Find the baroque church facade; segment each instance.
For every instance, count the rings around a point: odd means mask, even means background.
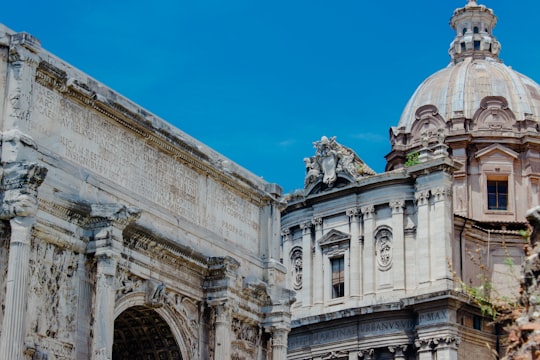
[[[504,352],[502,329],[492,325],[459,287],[459,280],[474,286],[489,279],[492,292],[506,296],[516,292],[513,264],[521,263],[526,210],[539,204],[540,158],[540,85],[504,65],[498,58],[500,45],[492,33],[497,20],[492,10],[471,0],[452,15],[451,25],[457,33],[450,49],[451,64],[424,81],[408,103],[397,126],[390,131],[391,148],[385,173],[376,174],[353,150],[326,136],[314,142],[315,154],[305,159],[306,173],[304,190],[282,197],[281,188],[258,177],[43,49],[39,41],[28,33],[17,33],[0,25],[0,118],[1,128],[0,233],[0,356],[9,360],[104,359],[420,359],[489,359],[489,349]]]
[[[504,331],[477,307],[461,286],[484,287],[481,294],[497,301],[515,299],[519,292],[519,269],[524,257],[522,232],[527,229],[525,215],[528,209],[539,205],[540,149],[540,85],[503,64],[499,57],[500,45],[493,33],[497,18],[492,10],[470,0],[463,8],[456,9],[449,22],[456,35],[450,46],[451,64],[426,79],[416,90],[406,106],[397,126],[390,129],[391,149],[384,174],[375,174],[352,150],[325,136],[314,142],[315,154],[306,159],[305,189],[288,196],[287,206],[282,212],[282,259],[288,270],[289,286],[297,292],[297,301],[293,304],[288,359],[479,359],[491,360],[492,352],[504,355]]]

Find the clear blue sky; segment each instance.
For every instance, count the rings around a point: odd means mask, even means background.
[[[26,31],[40,39],[43,47],[270,182],[280,183],[286,193],[303,186],[304,169],[303,158],[315,154],[311,143],[324,135],[337,137],[338,142],[352,148],[377,172],[383,172],[385,164],[384,156],[390,149],[387,130],[398,123],[402,109],[418,85],[428,76],[449,64],[448,47],[454,35],[448,24],[454,8],[465,6],[466,0],[367,1],[363,0],[253,0],[55,1],[4,1],[0,15],[0,21],[15,31]],[[478,0],[495,11],[499,21],[494,33],[502,45],[501,59],[518,71],[540,83],[540,0]]]

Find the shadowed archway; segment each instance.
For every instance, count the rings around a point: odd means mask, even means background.
[[[116,319],[114,325],[113,360],[145,360],[149,359],[164,360],[181,360],[182,358],[179,347],[169,326],[165,321],[154,309],[143,306],[134,306],[123,311]]]

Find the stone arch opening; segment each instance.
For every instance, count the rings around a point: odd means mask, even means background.
[[[133,306],[123,311],[115,320],[114,325],[113,360],[144,360],[148,359],[165,360],[182,360],[180,348],[171,329],[165,320],[152,308],[145,306]]]

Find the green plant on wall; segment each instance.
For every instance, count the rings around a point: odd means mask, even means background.
[[[412,152],[406,155],[406,161],[404,165],[407,167],[413,166],[419,163],[419,153],[415,151],[416,152]]]

